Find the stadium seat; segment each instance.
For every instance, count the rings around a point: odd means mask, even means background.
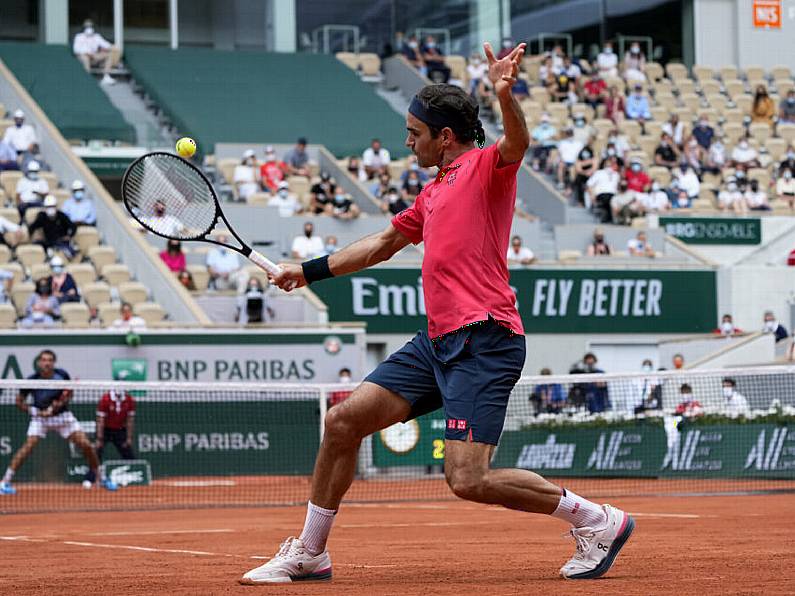
[[[262,207],[267,206],[270,200],[271,196],[268,192],[254,192],[249,195],[246,200],[246,204],[251,206]]]
[[[41,171],[40,174],[40,178],[44,180],[48,183],[48,187],[51,192],[55,190],[59,187],[59,182],[57,176],[53,172],[45,171]]]
[[[660,141],[660,137],[659,133],[656,135],[640,135],[637,139],[637,143],[640,149],[646,154],[650,156],[654,155],[655,150],[658,145]]]
[[[771,68],[770,73],[774,80],[785,79],[791,79],[792,75],[789,66],[783,65],[776,65]]]
[[[191,274],[197,291],[206,291],[207,289],[210,277],[206,265],[194,264],[192,265],[187,265],[186,269]]]
[[[745,83],[739,79],[733,78],[735,79],[724,79],[724,88],[728,96],[735,99],[745,93]]]
[[[359,56],[359,63],[361,68],[360,72],[363,78],[370,79],[381,79],[381,61],[378,55],[374,53],[361,53]]]
[[[748,170],[747,175],[748,180],[757,180],[759,184],[760,189],[768,189],[770,182],[770,175],[769,171],[765,168],[752,168]]]
[[[9,304],[0,304],[0,328],[7,329],[12,329],[16,328],[17,312],[13,305]]]
[[[10,262],[3,264],[2,268],[14,274],[14,278],[13,283],[16,284],[24,280],[25,278],[25,272],[23,266],[18,262]]]
[[[659,166],[654,166],[649,169],[649,177],[653,180],[659,182],[662,186],[667,187],[671,180],[671,173],[669,169],[665,167]]]
[[[646,75],[650,81],[657,81],[663,78],[664,74],[663,68],[659,63],[655,62],[647,62],[644,71]]]
[[[87,256],[94,266],[97,272],[100,276],[103,275],[103,268],[107,265],[114,264],[116,261],[116,252],[114,248],[110,246],[93,246],[88,251]]]
[[[771,137],[765,141],[764,145],[771,158],[776,162],[781,161],[787,150],[787,146],[788,144],[786,140],[782,138],[777,138]]]
[[[96,307],[97,315],[102,325],[107,327],[111,325],[113,321],[120,317],[120,303],[114,303],[107,301],[97,304]]]
[[[43,209],[39,207],[32,207],[25,210],[25,224],[29,226],[33,223],[38,215]]]
[[[701,102],[701,98],[697,94],[693,93],[683,93],[680,97],[680,101],[688,108],[693,112],[697,112],[702,109]]]
[[[795,124],[789,123],[782,123],[777,126],[777,132],[780,137],[784,139],[787,143],[791,143],[795,142]]]
[[[4,244],[0,244],[0,264],[4,264],[8,263],[11,259],[11,251],[8,246]]]
[[[358,71],[359,61],[356,53],[352,52],[337,52],[334,57],[341,62],[354,71]]]
[[[34,281],[42,278],[46,278],[51,275],[51,271],[50,266],[48,262],[44,262],[31,265],[30,270],[30,279]]]
[[[721,87],[720,82],[714,79],[708,79],[706,80],[700,81],[699,85],[700,85],[702,93],[706,96],[708,95],[721,94]]]
[[[703,65],[694,64],[692,68],[693,76],[703,85],[706,81],[714,79],[714,69],[711,67]]]
[[[445,63],[450,69],[450,78],[465,83],[466,81],[467,69],[466,71],[467,63],[466,59],[464,56],[452,54],[445,57]]]
[[[641,129],[640,124],[636,121],[627,119],[623,121],[619,124],[619,129],[623,134],[627,136],[629,140],[634,144],[641,133]]]
[[[558,260],[563,261],[571,261],[576,260],[582,257],[583,255],[582,251],[578,250],[561,250],[558,254]]]
[[[653,121],[661,123],[668,120],[671,109],[675,106],[675,101],[673,97],[671,97],[672,102],[670,107],[658,106],[654,106],[650,108],[650,111]]]
[[[546,106],[550,100],[549,93],[545,87],[535,86],[530,88],[530,94],[531,100],[537,102],[542,106]]]
[[[762,145],[771,135],[771,127],[766,123],[758,122],[750,124],[749,130],[750,136],[755,139]]]
[[[28,298],[35,290],[35,285],[31,282],[23,282],[19,283],[15,283],[9,293],[17,313],[19,317],[24,316]]]
[[[66,266],[66,271],[71,274],[79,288],[81,288],[87,284],[94,282],[97,276],[94,267],[91,263],[71,263]]]
[[[74,242],[82,255],[86,255],[90,248],[98,245],[100,240],[98,230],[91,226],[79,226],[77,229],[73,238]]]
[[[16,197],[16,185],[23,174],[19,171],[2,171],[0,174],[0,186],[2,186],[7,196],[12,197]]]
[[[753,101],[753,97],[748,94],[744,94],[733,98],[733,100],[737,107],[741,110],[746,114],[750,113]]]
[[[51,194],[53,194],[56,198],[58,208],[61,209],[66,200],[71,196],[71,192],[69,190],[61,188],[56,188],[55,190],[51,189]]]
[[[234,158],[223,158],[218,161],[217,169],[221,174],[227,183],[232,184],[233,176],[235,167],[240,164],[240,159]]]
[[[46,257],[46,254],[42,246],[37,244],[23,244],[16,247],[16,255],[17,259],[24,267],[28,268],[35,264],[43,263]]]
[[[7,208],[0,208],[0,216],[16,224],[20,224],[20,217],[18,209],[11,207]]]
[[[732,144],[736,143],[737,140],[745,134],[745,130],[744,126],[740,123],[732,122],[726,122],[723,126],[724,135],[728,141]]]
[[[305,196],[309,193],[311,186],[309,179],[304,176],[290,176],[286,179],[289,185],[290,191],[296,195],[299,201],[303,203]]]
[[[111,297],[110,290],[110,286],[104,282],[92,282],[85,285],[81,290],[81,294],[86,303],[93,308],[104,302],[109,302]]]
[[[665,69],[667,76],[678,83],[679,80],[688,79],[688,73],[687,68],[684,64],[671,62],[667,64]]]
[[[126,265],[119,263],[114,263],[105,265],[102,271],[102,278],[112,287],[116,287],[121,283],[129,281],[131,277],[130,271]]]
[[[757,65],[754,65],[745,67],[745,76],[748,81],[764,81],[765,77],[765,72],[764,67]]]
[[[795,83],[790,79],[777,79],[774,83],[779,96],[786,97],[789,91],[795,88]]]
[[[161,322],[165,319],[166,313],[164,309],[159,304],[151,302],[143,302],[135,305],[134,310],[135,314],[141,317],[145,320],[147,325],[154,325]]]
[[[135,305],[146,301],[149,293],[146,286],[138,282],[126,282],[119,284],[118,290],[120,299],[125,302]]]
[[[719,70],[721,80],[726,81],[738,79],[738,68],[734,65],[723,65]]]
[[[76,303],[63,303],[61,306],[61,315],[63,319],[64,326],[68,328],[85,328],[89,326],[90,314],[89,308],[84,303]]]
[[[692,94],[696,93],[696,89],[695,82],[690,79],[679,79],[675,81],[676,87],[679,91],[680,95],[683,94]]]

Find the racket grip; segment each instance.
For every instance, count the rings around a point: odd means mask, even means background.
[[[275,275],[281,272],[281,268],[276,265],[269,259],[257,251],[253,249],[248,256],[250,260],[262,269],[270,273]]]

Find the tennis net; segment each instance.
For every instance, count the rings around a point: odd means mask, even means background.
[[[313,385],[9,381],[0,381],[0,471],[4,471],[30,435],[43,435],[13,477],[14,494],[0,494],[1,513],[80,510],[117,510],[284,505],[306,502],[311,474],[321,439],[325,412],[348,396],[352,387],[337,385]],[[532,469],[586,496],[711,494],[795,489],[795,367],[778,366],[727,370],[525,377],[516,387],[510,399],[503,433],[491,466]],[[449,422],[440,411],[366,437],[361,446],[356,479],[346,499],[354,501],[393,501],[453,498],[444,481],[444,432]],[[119,485],[118,491],[106,491],[96,484],[88,491],[82,485],[89,468],[85,452],[61,437],[80,430],[94,446],[103,437],[101,475]],[[20,411],[15,402],[33,403],[28,389],[72,390],[69,412],[45,418]],[[135,403],[133,422],[125,418],[121,396],[127,393]],[[105,395],[104,416],[97,417],[98,405]],[[128,446],[123,432],[112,427],[128,429]]]

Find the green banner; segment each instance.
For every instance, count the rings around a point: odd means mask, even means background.
[[[757,245],[761,243],[761,220],[757,218],[724,218],[663,216],[659,218],[660,225],[664,228],[666,233],[679,239],[688,244],[702,244]]]
[[[716,276],[714,271],[585,270],[533,269],[511,269],[510,283],[516,292],[520,313],[527,333],[702,333],[713,330],[717,314]],[[332,321],[364,321],[370,333],[409,333],[427,327],[420,269],[376,268],[314,284],[312,289],[329,306],[329,316]]]

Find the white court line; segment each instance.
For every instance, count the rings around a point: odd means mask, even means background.
[[[120,545],[96,543],[76,541],[63,541],[62,543],[68,545],[90,547],[115,549],[132,550],[148,552],[161,552],[181,554],[187,554],[203,556],[216,556],[235,557],[239,555],[214,553],[205,551],[198,551],[183,549],[166,549],[128,545]]]
[[[493,525],[493,521],[484,521],[462,522],[436,522],[414,523],[383,523],[361,524],[341,524],[337,527],[344,528],[373,528],[396,527],[416,527],[420,526],[425,527],[446,527],[480,525]]]
[[[630,515],[637,517],[658,518],[669,518],[692,519],[696,519],[704,517],[711,517],[715,518],[719,516],[715,515],[710,515],[688,514],[666,513],[644,513],[630,512]]]
[[[167,530],[145,531],[130,531],[106,532],[88,533],[87,536],[121,536],[144,535],[158,535],[181,534],[226,533],[232,533],[236,531],[232,529],[201,529],[189,530]]]
[[[233,487],[237,485],[236,481],[226,480],[210,480],[206,481],[158,481],[158,484],[175,487]]]

